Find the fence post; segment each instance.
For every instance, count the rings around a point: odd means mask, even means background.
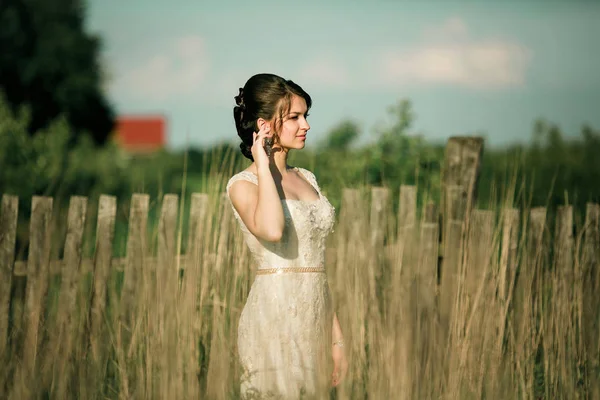
[[[547,242],[544,235],[546,228],[546,208],[532,208],[529,213],[526,233],[527,239],[524,255],[514,289],[514,303],[512,317],[512,323],[514,335],[514,345],[516,361],[522,365],[530,363],[530,354],[534,354],[538,347],[535,343],[539,340],[540,330],[538,321],[542,321],[544,317],[541,313],[542,300],[543,268],[545,261],[547,249]],[[535,377],[533,368],[522,369],[520,378],[523,383],[523,396],[534,398],[534,387]],[[512,379],[519,379],[515,375]]]
[[[86,372],[88,387],[100,393],[105,380],[106,371],[105,364],[110,342],[107,338],[107,325],[112,328],[116,327],[116,317],[119,311],[117,305],[117,295],[114,290],[107,296],[111,272],[111,264],[115,229],[116,209],[117,201],[115,196],[101,195],[99,199],[96,233],[96,241],[93,268],[93,280],[87,333],[88,337],[86,341],[90,351]],[[110,301],[111,319],[107,312],[107,305]]]
[[[577,301],[575,294],[576,283],[574,279],[573,256],[573,206],[559,206],[557,210],[554,240],[554,269],[548,272],[552,286],[552,295],[551,300],[544,310],[547,318],[544,327],[545,364],[548,368],[547,381],[551,394],[554,387],[557,393],[565,393],[573,394],[575,398],[580,397],[582,393],[575,383],[579,378],[579,371],[574,371],[569,359],[578,359],[578,345],[581,341],[577,334],[571,327],[575,326],[576,316],[579,315],[581,305]]]
[[[96,362],[100,360],[100,354],[104,353],[101,348],[102,333],[105,319],[107,319],[105,312],[107,301],[107,290],[110,272],[114,234],[116,213],[116,198],[113,196],[101,195],[99,201],[99,207],[97,219],[96,238],[96,242],[93,269],[93,289],[91,298],[91,302],[89,324],[89,341],[92,357]]]
[[[371,192],[371,200],[369,224],[370,230],[370,242],[371,256],[368,266],[369,298],[374,300],[369,302],[369,321],[377,321],[383,319],[387,312],[389,294],[390,272],[387,266],[384,244],[386,237],[390,212],[390,202],[389,189],[384,187],[372,187]],[[368,353],[370,365],[375,365],[379,360],[380,352],[386,352],[382,338],[381,324],[374,323],[367,326],[367,340],[370,349],[379,349]],[[380,377],[371,374],[367,390],[371,393],[379,392],[382,381]]]
[[[352,356],[353,361],[348,374],[348,379],[362,379],[369,374],[367,357],[368,339],[366,333],[370,303],[360,299],[352,293],[366,293],[368,298],[369,288],[369,276],[372,272],[367,268],[370,254],[368,242],[369,222],[369,215],[366,211],[368,206],[366,198],[359,189],[343,188],[342,193],[339,223],[335,233],[338,237],[336,252],[336,269],[334,278],[331,282],[333,292],[338,294],[335,299],[335,306],[341,324],[347,327],[343,334],[349,346],[348,351]],[[356,397],[366,397],[368,388],[363,385],[357,385],[351,393],[342,385],[339,390],[341,398]],[[361,323],[348,325],[344,323],[352,318]]]
[[[145,286],[143,281],[145,274],[141,273],[144,267],[147,245],[146,241],[147,229],[147,223],[149,204],[149,196],[145,194],[133,194],[130,207],[129,227],[128,231],[126,263],[123,280],[124,280],[121,296],[121,321],[125,328],[131,332],[133,329],[133,317],[137,314],[139,291]]]
[[[435,203],[430,202],[426,205],[424,214],[420,224],[420,233],[418,246],[418,265],[415,271],[415,280],[411,294],[411,321],[414,325],[411,343],[412,350],[410,354],[411,363],[415,364],[412,369],[414,373],[411,379],[411,398],[417,399],[433,397],[436,389],[431,384],[442,370],[440,367],[442,360],[441,332],[438,325],[438,297],[437,292],[438,272],[439,236],[439,213]]]
[[[67,231],[64,254],[64,262],[61,271],[61,283],[56,321],[54,334],[51,338],[51,344],[45,353],[50,359],[44,361],[54,366],[53,371],[53,380],[57,383],[55,395],[59,398],[69,398],[68,389],[69,382],[76,367],[72,361],[73,346],[80,344],[79,329],[74,326],[74,320],[78,320],[77,315],[86,315],[76,308],[79,292],[81,259],[83,235],[87,208],[87,197],[73,196],[70,200],[70,204],[68,212]],[[78,306],[84,307],[83,303]]]
[[[600,366],[600,298],[598,294],[600,290],[600,204],[587,203],[586,209],[582,263],[581,268],[581,279],[583,283],[582,304],[583,302],[582,319],[583,339],[586,359],[587,382],[590,386],[590,398],[600,398],[600,380],[596,379],[593,371],[597,371]]]
[[[150,346],[159,350],[153,357],[158,358],[159,369],[157,377],[153,379],[153,392],[162,398],[181,398],[181,394],[174,391],[178,386],[173,383],[182,378],[177,375],[181,370],[169,360],[176,360],[178,351],[176,343],[178,330],[175,316],[179,282],[179,269],[175,258],[177,254],[176,243],[176,237],[178,206],[178,196],[173,194],[164,195],[158,227],[158,238],[157,261],[154,277],[155,286],[153,287],[155,295],[151,302],[149,316],[152,323],[148,324],[154,332],[149,332],[152,340]]]
[[[469,227],[467,259],[464,269],[464,302],[461,307],[466,314],[470,314],[474,305],[473,302],[479,290],[483,290],[484,299],[492,295],[491,288],[487,287],[485,281],[489,281],[489,275],[492,271],[491,261],[494,229],[494,211],[480,210],[476,209],[471,212]]]
[[[188,241],[186,259],[183,280],[183,291],[180,300],[183,305],[181,321],[188,321],[188,325],[184,326],[183,344],[189,351],[187,356],[180,361],[185,364],[186,378],[186,389],[185,398],[198,398],[200,394],[200,387],[198,383],[198,376],[200,375],[199,362],[202,358],[199,343],[201,335],[201,292],[208,292],[208,279],[202,279],[201,271],[204,260],[204,253],[207,237],[208,195],[203,193],[193,193],[191,197],[190,218],[188,229]]]
[[[397,265],[393,265],[392,276],[392,281],[394,285],[399,285],[404,277],[408,277],[414,274],[418,266],[418,258],[416,242],[416,213],[417,191],[415,186],[400,185],[399,200],[397,238],[396,250],[397,258]]]
[[[2,195],[2,207],[0,211],[0,362],[5,362],[5,356],[8,352],[9,327],[8,320],[10,304],[11,287],[15,254],[16,236],[18,213],[18,197],[14,196]],[[1,394],[3,389],[0,389]]]
[[[460,393],[459,386],[467,381],[477,387],[482,387],[486,382],[485,375],[481,373],[481,366],[486,364],[485,360],[489,360],[493,357],[490,351],[492,345],[490,340],[485,336],[489,332],[495,332],[496,319],[498,304],[496,300],[494,282],[491,278],[497,264],[492,262],[492,255],[494,251],[494,211],[474,209],[470,213],[468,222],[464,262],[459,274],[458,288],[458,311],[453,317],[456,330],[451,343],[453,352],[466,351],[467,356],[465,361],[455,355],[451,356],[451,374],[450,383],[458,386],[451,386],[449,393]],[[464,369],[459,366],[463,363]]]
[[[128,397],[132,394],[131,390],[137,391],[131,384],[144,383],[135,381],[135,373],[129,369],[131,360],[137,352],[135,339],[141,337],[137,333],[142,321],[142,306],[145,299],[143,291],[147,284],[146,279],[147,275],[143,269],[146,265],[147,237],[147,223],[149,204],[149,196],[145,194],[133,194],[130,209],[126,262],[120,301],[119,325],[117,335],[119,365],[121,390],[124,397]]]
[[[442,174],[442,241],[443,256],[441,268],[440,306],[442,326],[449,330],[452,319],[452,311],[457,305],[457,287],[459,276],[459,270],[462,259],[462,247],[464,239],[464,224],[468,211],[475,203],[477,191],[477,185],[483,148],[483,139],[479,137],[453,137],[448,140],[445,155],[445,162]]]
[[[222,279],[229,273],[225,269],[231,259],[231,255],[228,249],[232,240],[232,229],[234,222],[233,211],[226,193],[221,193],[219,199],[219,210],[220,222],[218,230],[217,250],[215,264],[210,278],[211,282],[214,286],[212,293],[212,300],[213,304],[218,304],[225,301],[226,295],[226,279]],[[211,336],[209,358],[209,364],[207,372],[207,387],[206,391],[209,398],[219,398],[224,397],[227,391],[230,371],[223,366],[230,364],[230,359],[226,360],[221,359],[224,357],[229,357],[228,346],[224,339],[225,333],[225,327],[221,324],[215,324],[210,332]],[[216,306],[212,306],[212,321],[222,321],[225,313],[222,307]]]
[[[49,266],[51,235],[51,219],[53,203],[53,198],[34,196],[32,200],[32,206],[30,228],[30,244],[27,265],[27,277],[26,294],[23,319],[25,336],[23,345],[22,374],[14,386],[17,391],[17,398],[29,397],[32,387],[27,387],[32,380],[38,363],[37,356],[39,352],[38,346],[44,334],[40,331],[46,304],[49,276],[48,270]]]
[[[498,282],[498,296],[500,305],[499,330],[498,339],[495,350],[497,356],[501,354],[504,341],[504,333],[507,325],[508,311],[512,301],[514,288],[516,280],[517,259],[519,235],[519,209],[507,209],[503,219],[501,252],[500,259]]]

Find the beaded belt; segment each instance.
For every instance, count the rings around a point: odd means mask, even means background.
[[[289,273],[325,273],[325,269],[322,267],[281,267],[279,268],[258,269],[256,273],[258,275],[274,274]]]

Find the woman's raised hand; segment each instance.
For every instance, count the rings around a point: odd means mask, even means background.
[[[273,136],[270,132],[270,126],[266,123],[261,126],[259,132],[253,132],[253,144],[251,148],[251,152],[252,154],[258,170],[264,167],[268,167],[270,162],[268,157],[264,148],[264,138]]]

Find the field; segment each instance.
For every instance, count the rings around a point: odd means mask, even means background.
[[[486,210],[474,209],[469,200],[476,191],[468,178],[459,186],[446,181],[444,203],[437,206],[423,188],[403,185],[397,193],[384,187],[344,188],[335,229],[327,244],[326,265],[334,304],[344,332],[350,367],[346,381],[331,395],[354,399],[542,399],[600,398],[600,299],[597,295],[600,284],[600,205],[589,203],[584,211],[565,205],[552,215],[544,207],[512,205],[513,193],[507,193],[505,201]],[[114,256],[117,198],[102,195],[92,211],[86,197],[72,197],[67,215],[54,218],[52,198],[21,199],[4,195],[0,212],[0,369],[0,396],[4,398],[200,398],[221,399],[238,398],[240,370],[236,350],[237,322],[254,276],[251,259],[221,188],[231,171],[210,174],[210,188],[203,193],[168,194],[154,200],[145,194],[134,194],[129,204],[125,257]],[[31,201],[30,238],[26,261],[14,262],[18,202]],[[91,225],[95,234],[92,244],[84,233]],[[459,168],[459,178],[474,173]],[[392,207],[392,196],[398,196],[399,208]],[[61,251],[53,249],[61,241]]]

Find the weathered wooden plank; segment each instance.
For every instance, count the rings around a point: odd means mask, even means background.
[[[149,207],[149,195],[136,193],[132,195],[129,220],[126,256],[127,261],[125,268],[120,300],[119,326],[117,334],[117,341],[120,347],[116,349],[118,359],[121,384],[122,396],[127,397],[139,390],[143,393],[143,381],[136,379],[137,375],[132,368],[136,363],[137,353],[132,351],[138,345],[138,341],[143,339],[139,331],[142,327],[143,315],[144,308],[149,296],[147,292],[147,271],[143,271],[147,266],[146,262],[148,249],[147,244],[147,223]]]
[[[483,138],[479,137],[451,137],[448,141],[446,148],[442,180],[443,191],[446,192],[449,187],[459,187],[460,191],[459,195],[454,197],[460,200],[449,204],[443,204],[446,217],[450,219],[463,219],[466,215],[468,202],[474,203],[477,196],[477,186],[483,148]],[[443,197],[442,202],[446,201],[447,197]]]
[[[352,346],[353,362],[357,365],[368,365],[366,349],[368,345],[365,323],[368,319],[370,304],[361,297],[355,294],[363,292],[368,299],[369,287],[369,275],[373,273],[368,268],[371,255],[369,243],[365,243],[369,229],[369,218],[367,197],[361,190],[350,188],[343,188],[342,192],[339,223],[335,233],[339,239],[336,246],[343,242],[344,245],[337,248],[335,275],[331,281],[332,291],[338,294],[334,299],[338,313],[338,317],[343,324],[350,312],[359,323],[347,325],[344,331],[344,336]]]
[[[348,261],[348,251],[352,233],[358,234],[360,221],[354,219],[356,215],[361,215],[356,212],[356,208],[361,204],[360,198],[360,192],[356,189],[343,188],[342,191],[342,199],[340,212],[339,223],[336,229],[337,238],[336,249],[336,267],[335,272],[337,281],[343,277],[340,275],[346,272],[346,265]]]
[[[465,266],[466,282],[466,291],[472,295],[477,291],[484,276],[491,271],[490,261],[491,263],[494,228],[494,211],[476,209],[471,211],[469,226],[468,265]]]
[[[371,245],[375,248],[383,248],[387,225],[389,214],[389,189],[384,187],[373,187],[371,190],[370,226],[371,237]]]
[[[230,265],[232,258],[231,250],[233,239],[233,227],[235,222],[231,205],[229,201],[226,193],[221,193],[219,204],[219,211],[218,216],[220,216],[218,231],[217,248],[215,266],[212,271],[211,282],[212,286],[211,291],[212,296],[211,300],[215,302],[225,302],[227,297],[226,293],[230,290],[228,286],[230,280],[228,278],[229,272],[225,267]],[[207,380],[206,393],[209,398],[222,398],[228,389],[228,382],[230,378],[231,371],[223,366],[228,362],[209,362],[206,378]],[[228,356],[228,352],[225,349],[226,345],[223,339],[225,330],[222,325],[210,331],[210,351],[209,356],[216,354]],[[224,318],[222,307],[213,307],[212,321],[218,321]],[[202,274],[205,276],[210,274]]]
[[[369,277],[370,293],[375,297],[377,292],[385,300],[380,303],[384,308],[389,300],[390,292],[390,270],[384,266],[385,256],[384,245],[389,224],[390,208],[390,192],[388,188],[384,187],[373,187],[371,190],[371,203],[369,220],[371,252],[369,268]],[[385,312],[385,310],[380,310],[376,301],[371,303],[373,315],[377,315],[381,311]]]
[[[517,260],[519,233],[519,209],[506,209],[503,219],[501,252],[498,279],[498,297],[500,305],[500,313],[498,331],[498,340],[496,344],[496,354],[500,354],[505,338],[504,338],[509,309],[513,295],[514,288],[516,280]]]
[[[180,380],[178,374],[180,370],[175,362],[178,358],[173,356],[177,351],[177,325],[173,322],[178,319],[172,317],[176,314],[175,302],[178,296],[179,272],[176,260],[177,250],[176,234],[178,209],[178,196],[173,194],[166,194],[163,199],[158,228],[158,241],[157,256],[158,264],[154,270],[155,274],[154,298],[150,301],[148,314],[149,322],[149,347],[155,349],[153,356],[158,367],[157,377],[153,381],[153,392],[162,398],[167,398],[174,394],[172,384],[175,379]]]
[[[221,217],[218,231],[217,252],[214,272],[216,273],[215,279],[220,275],[227,261],[229,254],[228,249],[231,237],[231,231],[233,220],[233,213],[229,202],[225,193],[222,193],[220,199],[220,212],[219,214]]]
[[[344,290],[338,290],[346,285],[353,287],[357,284],[356,280],[366,280],[368,272],[365,268],[355,270],[360,273],[360,278],[355,274],[349,274],[349,271],[354,270],[354,265],[359,264],[367,259],[368,246],[363,243],[364,233],[368,231],[368,215],[364,210],[367,205],[360,191],[356,189],[344,188],[342,191],[342,196],[339,217],[339,222],[336,228],[335,235],[335,268],[331,271],[332,281],[331,279],[332,290],[340,294],[335,300],[341,304],[345,304],[349,300],[352,289]]]
[[[93,260],[85,260],[82,264],[82,273],[92,272],[93,280],[87,332],[88,337],[86,341],[90,351],[86,370],[87,388],[99,388],[105,381],[106,370],[105,365],[111,347],[107,326],[115,326],[114,322],[118,314],[117,301],[117,295],[113,289],[110,298],[108,293],[111,270],[116,269],[116,263],[119,263],[121,271],[124,259],[112,259],[117,200],[115,196],[101,195],[99,199],[96,230],[95,253]],[[112,307],[112,319],[108,317],[107,308],[109,303]]]
[[[576,382],[580,377],[579,372],[573,370],[571,360],[581,360],[582,354],[578,352],[578,346],[573,344],[582,342],[582,338],[578,334],[573,327],[577,326],[577,317],[582,307],[579,297],[581,285],[576,286],[573,261],[573,206],[559,206],[557,211],[553,245],[554,249],[553,269],[547,275],[549,279],[544,283],[544,290],[551,282],[552,290],[551,299],[544,309],[542,324],[544,328],[544,338],[545,364],[548,375],[548,386],[551,391],[575,394],[576,399],[580,394]]]
[[[105,313],[107,302],[107,292],[109,276],[111,268],[112,250],[114,236],[116,213],[116,197],[113,196],[101,195],[99,201],[99,207],[97,219],[95,257],[91,270],[93,270],[93,290],[91,300],[89,327],[89,342],[93,359],[98,362],[103,352],[102,339],[106,317]]]
[[[536,342],[540,334],[540,323],[542,304],[543,267],[546,262],[547,243],[545,239],[546,221],[546,209],[540,207],[531,209],[528,216],[526,236],[526,245],[523,260],[518,270],[518,275],[514,291],[512,320],[509,325],[513,334],[513,342],[511,346],[514,350],[515,362],[525,365],[531,362],[530,355],[538,351]],[[535,378],[532,367],[520,372],[520,378],[525,391],[524,396],[534,397],[533,388]]]
[[[188,232],[188,241],[187,250],[188,254],[180,256],[181,265],[185,267],[183,281],[183,294],[182,299],[188,306],[187,311],[194,313],[199,305],[200,295],[201,289],[200,284],[204,285],[207,291],[208,279],[202,279],[202,264],[206,255],[205,251],[209,237],[207,230],[208,219],[209,199],[208,195],[203,193],[194,193],[191,198],[190,217]]]
[[[55,394],[57,398],[65,398],[69,397],[68,385],[76,368],[76,364],[72,358],[74,346],[80,343],[80,332],[73,320],[79,316],[76,308],[80,292],[79,287],[81,283],[81,273],[80,269],[82,254],[82,246],[87,207],[87,197],[73,196],[70,201],[67,224],[67,231],[64,254],[65,267],[62,273],[55,333],[50,337],[50,345],[45,355],[52,359],[44,361],[54,365],[53,372],[53,379],[56,386]]]
[[[424,218],[420,228],[419,255],[420,253],[419,267],[417,273],[418,278],[421,282],[421,287],[429,293],[430,299],[434,299],[438,282],[438,258],[439,236],[439,221],[437,207],[435,203],[431,202],[427,205]]]
[[[0,213],[0,360],[4,359],[5,352],[8,350],[9,326],[8,321],[10,303],[11,287],[15,253],[17,223],[18,215],[18,197],[15,196],[3,195]]]
[[[457,220],[448,220],[445,230],[447,234],[444,244],[444,255],[443,262],[440,269],[440,321],[442,329],[447,333],[450,328],[454,311],[458,306],[458,298],[457,298],[460,275],[460,271],[462,260],[462,250],[464,238],[463,226],[465,222]]]
[[[412,276],[408,275],[403,278],[410,282],[410,289],[404,297],[401,304],[409,303],[407,309],[406,317],[400,322],[401,332],[410,332],[404,353],[408,355],[403,367],[408,371],[404,375],[409,374],[408,384],[411,393],[404,393],[403,398],[429,398],[432,387],[428,385],[441,370],[440,366],[442,352],[438,342],[440,333],[437,322],[437,279],[439,236],[439,226],[437,208],[431,201],[427,206],[421,222],[419,239],[416,245],[418,252],[418,266],[414,271]],[[403,386],[407,385],[403,381]]]
[[[404,229],[413,229],[416,225],[416,211],[417,193],[416,186],[410,185],[401,185],[400,187],[399,198],[398,227],[398,237],[403,236]]]
[[[530,264],[528,266],[533,268],[529,272],[533,274],[531,283],[532,297],[534,301],[541,301],[541,295],[543,275],[543,267],[546,260],[548,243],[544,236],[547,228],[546,221],[546,217],[547,213],[546,208],[540,207],[531,210],[529,223],[527,257]]]
[[[590,386],[591,398],[600,398],[600,381],[593,375],[600,367],[600,298],[598,294],[600,290],[600,204],[588,203],[586,207],[586,212],[584,230],[584,238],[581,267],[582,299],[581,325],[583,329],[583,345],[587,362],[586,370],[590,371],[587,380]]]
[[[124,281],[121,296],[121,310],[120,317],[125,329],[129,330],[133,328],[132,324],[134,316],[138,309],[138,299],[143,301],[143,296],[139,296],[139,291],[146,285],[143,281],[146,275],[141,272],[145,264],[147,245],[146,239],[147,231],[147,223],[149,204],[149,196],[145,194],[133,194],[131,203],[127,244],[127,260],[124,275]]]
[[[454,344],[463,340],[469,343],[465,365],[464,378],[479,388],[483,383],[483,378],[481,372],[481,366],[486,364],[485,360],[490,358],[491,354],[490,349],[489,332],[495,332],[496,319],[490,315],[497,315],[499,305],[495,298],[495,283],[492,278],[492,273],[497,266],[495,261],[492,265],[492,256],[494,252],[494,220],[495,216],[493,211],[475,209],[471,211],[468,226],[467,246],[465,248],[465,262],[458,281],[458,311],[455,317],[458,337],[462,339],[453,342]]]
[[[573,277],[573,210],[572,206],[559,206],[557,210],[556,228],[555,235],[555,260],[561,272],[561,275],[572,283]]]
[[[208,283],[201,279],[201,270],[207,235],[205,234],[209,203],[209,198],[207,194],[199,193],[193,193],[191,199],[187,252],[187,261],[183,279],[183,289],[180,301],[182,312],[182,321],[188,321],[183,332],[182,342],[185,348],[189,349],[188,356],[182,359],[186,373],[185,398],[198,398],[200,394],[200,388],[198,383],[199,369],[198,362],[201,358],[199,340],[201,333],[201,311],[199,302],[200,298],[201,282],[205,286],[204,290],[208,290]]]
[[[441,230],[442,236],[441,244],[443,256],[440,263],[440,325],[446,337],[452,327],[459,330],[459,325],[453,324],[453,312],[459,307],[458,290],[460,271],[463,256],[462,249],[465,238],[464,226],[466,218],[476,201],[478,179],[483,149],[483,139],[479,137],[451,137],[448,141],[445,153],[445,162],[442,172],[442,226]]]
[[[369,218],[369,243],[365,244],[368,249],[367,275],[368,289],[368,298],[379,300],[368,301],[367,316],[368,321],[377,320],[388,313],[387,309],[390,305],[390,294],[394,293],[390,289],[390,271],[384,250],[384,246],[388,232],[391,212],[390,191],[385,187],[372,187],[371,192],[371,200]],[[380,349],[384,345],[380,326],[368,325],[366,332],[367,347]],[[367,357],[368,365],[375,365],[378,361],[378,355],[374,352],[368,352]],[[371,393],[377,390],[378,381],[372,378],[367,385],[366,390]]]
[[[176,235],[178,208],[178,196],[173,194],[167,194],[164,196],[158,228],[158,245],[157,252],[158,264],[156,269],[157,273],[158,295],[164,297],[166,290],[173,290],[172,284],[177,281],[178,271],[173,270],[175,266],[176,246]],[[175,297],[175,293],[171,293],[170,297]]]
[[[465,302],[462,306],[462,312],[471,313],[474,300],[479,290],[484,290],[483,297],[488,298],[494,294],[489,292],[490,288],[485,282],[492,268],[490,263],[493,249],[494,219],[494,212],[485,210],[473,210],[471,213],[471,219],[469,222],[469,233],[467,251],[468,253],[467,262],[464,269],[464,285]]]
[[[46,304],[46,298],[48,287],[48,267],[50,254],[51,232],[51,219],[53,203],[53,198],[34,196],[32,200],[32,206],[30,226],[30,241],[27,265],[27,281],[24,314],[24,337],[22,364],[24,381],[27,382],[34,374],[38,364],[37,355],[39,351],[39,345],[44,333],[40,331]]]
[[[416,223],[416,209],[417,191],[415,186],[401,185],[399,195],[398,227],[397,229],[396,258],[397,262],[392,271],[392,279],[393,285],[397,285],[403,282],[408,282],[402,278],[402,276],[408,276],[413,275],[418,267],[418,247],[416,243],[417,228]]]
[[[443,219],[442,244],[445,248],[446,237],[451,234],[446,228],[450,221],[463,221],[467,214],[468,208],[472,208],[476,201],[478,180],[483,150],[483,137],[451,137],[446,144],[444,166],[442,170],[442,213]]]

